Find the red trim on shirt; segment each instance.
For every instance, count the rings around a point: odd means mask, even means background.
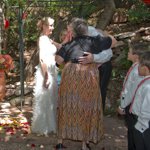
[[[126,75],[123,86],[122,91],[123,92],[125,88],[126,83],[131,72],[137,65],[139,63],[136,63],[130,67]]]
[[[132,110],[132,109],[135,98],[137,91],[142,84],[147,80],[150,79],[150,77],[146,77],[148,78],[143,79],[138,85],[136,89],[132,99],[131,104],[129,111],[131,114]]]

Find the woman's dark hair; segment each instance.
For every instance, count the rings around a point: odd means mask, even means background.
[[[71,26],[72,27],[74,34],[75,37],[78,36],[86,35],[88,32],[88,26],[87,22],[83,19],[79,18],[73,18],[71,21],[70,27]]]

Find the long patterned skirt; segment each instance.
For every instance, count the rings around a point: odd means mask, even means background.
[[[103,136],[103,120],[102,103],[99,85],[99,77],[98,70],[96,64],[92,64],[84,65],[72,63],[67,63],[64,68],[62,73],[62,77],[59,90],[58,99],[58,137],[61,139],[69,139],[73,140],[90,141],[96,143],[100,141]]]

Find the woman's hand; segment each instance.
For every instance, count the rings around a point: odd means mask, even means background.
[[[58,50],[62,47],[62,44],[58,43],[54,41],[52,41],[52,44],[54,44]]]
[[[79,57],[78,61],[79,61],[80,64],[86,64],[94,62],[93,61],[93,54],[88,52],[84,52],[84,53],[83,57]]]
[[[56,63],[59,65],[60,65],[64,63],[64,60],[61,56],[57,55],[56,54],[55,59]]]
[[[72,32],[71,31],[67,31],[67,33],[64,38],[62,42],[62,44],[64,44],[71,41],[73,37]]]

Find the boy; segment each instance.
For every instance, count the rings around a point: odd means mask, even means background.
[[[121,94],[121,98],[120,105],[118,108],[118,110],[119,114],[124,115],[125,113],[125,120],[127,125],[128,131],[127,137],[128,139],[128,150],[135,150],[135,147],[133,139],[133,129],[135,122],[134,118],[133,117],[129,112],[129,110],[133,95],[136,88],[138,84],[143,78],[143,77],[138,75],[139,57],[144,50],[146,50],[142,48],[144,47],[142,43],[137,43],[139,42],[134,43],[132,42],[130,46],[129,52],[128,55],[128,60],[129,60],[134,63],[133,64],[128,71],[126,76],[124,80],[123,86]]]
[[[133,132],[134,142],[136,150],[150,150],[150,107],[149,109],[150,105],[150,51],[146,51],[148,52],[143,53],[140,58],[140,63],[138,69],[139,76],[144,76],[144,78],[138,85],[134,93],[134,94],[130,108],[130,113],[137,118],[136,121],[136,123],[133,129]]]

